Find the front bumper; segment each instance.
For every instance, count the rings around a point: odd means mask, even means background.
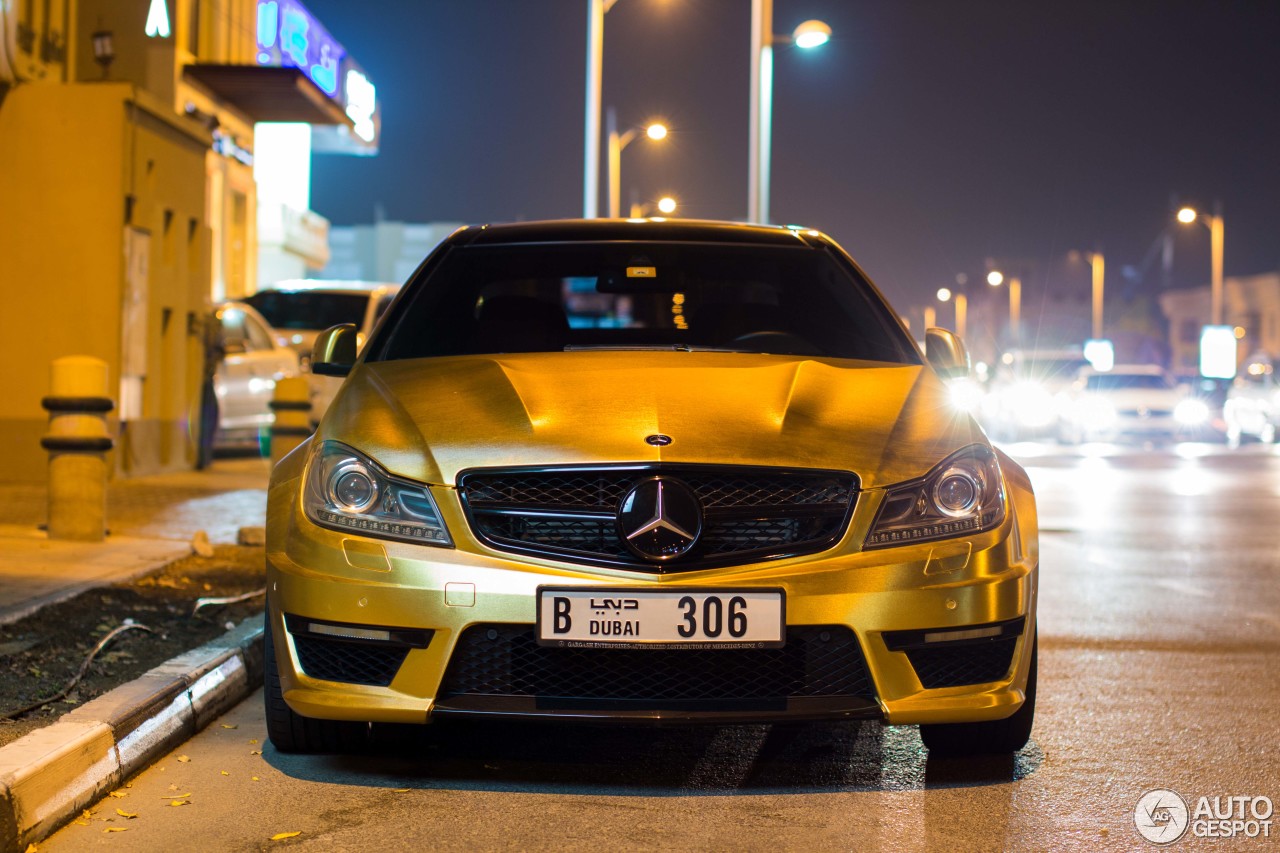
[[[1010,463],[1009,512],[1000,528],[965,539],[865,552],[859,550],[880,496],[863,492],[843,542],[820,555],[666,575],[579,566],[494,552],[472,539],[454,492],[444,487],[432,491],[457,546],[456,550],[364,538],[316,527],[301,513],[296,479],[278,476],[273,483],[268,514],[268,626],[274,633],[284,698],[295,713],[321,719],[422,723],[445,716],[570,718],[583,721],[712,722],[877,718],[892,724],[971,722],[1008,717],[1023,701],[1035,626],[1037,563],[1034,504],[1026,477]],[[624,701],[600,695],[543,695],[522,669],[521,695],[510,693],[510,661],[517,644],[563,688],[566,671],[643,670],[665,685],[679,678],[696,685],[721,672],[753,674],[785,665],[774,659],[732,658],[744,652],[698,652],[721,656],[699,664],[679,650],[631,651],[631,658],[560,661],[529,650],[538,586],[668,589],[686,587],[782,589],[785,594],[791,668],[807,672],[827,641],[848,643],[835,657],[863,670],[866,680],[846,689],[771,693],[771,686],[738,689],[733,698],[691,700],[682,693],[644,700],[629,687]],[[345,642],[363,657],[356,684],[344,663],[317,666],[315,652]],[[999,650],[963,634],[952,644],[945,631],[1003,624]],[[924,635],[939,635],[931,644],[958,664],[938,675],[938,653],[922,647]],[[490,668],[459,682],[456,667],[466,657]],[[312,623],[340,626],[324,636],[307,635]],[[986,667],[965,668],[974,654],[985,655]],[[380,643],[378,630],[397,635],[399,642]],[[356,638],[333,636],[354,625]],[[921,642],[902,644],[916,634]]]

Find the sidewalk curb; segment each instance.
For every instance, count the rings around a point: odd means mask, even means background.
[[[29,843],[40,841],[100,797],[191,736],[260,686],[263,678],[263,620],[255,615],[214,641],[176,657],[67,714],[51,725],[33,732],[0,749],[0,850],[21,853]]]

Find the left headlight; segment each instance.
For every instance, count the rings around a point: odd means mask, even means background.
[[[427,485],[393,478],[369,457],[339,442],[325,441],[313,449],[308,465],[303,507],[309,519],[320,526],[381,538],[401,540],[430,545],[452,547],[452,542]]]
[[[949,456],[922,478],[889,487],[864,545],[866,550],[957,537],[994,528],[1004,520],[1005,512],[1002,475],[994,452],[986,445],[973,445]]]

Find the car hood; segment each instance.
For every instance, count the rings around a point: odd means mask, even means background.
[[[335,439],[365,452],[394,474],[429,483],[454,484],[460,471],[481,467],[630,463],[711,463],[848,470],[857,473],[866,488],[919,477],[952,451],[986,439],[970,418],[950,407],[947,387],[930,369],[921,366],[736,353],[614,351],[455,357],[359,364],[346,381],[317,432],[318,440]],[[655,433],[671,437],[670,446],[652,446],[644,440]]]

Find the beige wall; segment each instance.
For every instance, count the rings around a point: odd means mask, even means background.
[[[190,334],[207,298],[209,252],[205,219],[205,154],[209,142],[161,117],[166,111],[128,84],[101,83],[15,86],[0,105],[0,186],[4,186],[4,204],[0,206],[0,257],[4,257],[2,288],[11,319],[0,339],[0,362],[9,365],[0,406],[0,441],[14,450],[5,480],[38,480],[44,477],[45,456],[38,443],[47,422],[39,401],[48,391],[48,365],[56,357],[75,354],[99,357],[110,365],[110,395],[118,401],[123,349],[134,341],[122,340],[122,309],[125,290],[125,233],[129,227],[151,235],[145,318],[145,368],[139,416],[122,429],[116,456],[116,471],[139,473],[190,467],[194,449],[187,429],[200,380],[200,337]]]

